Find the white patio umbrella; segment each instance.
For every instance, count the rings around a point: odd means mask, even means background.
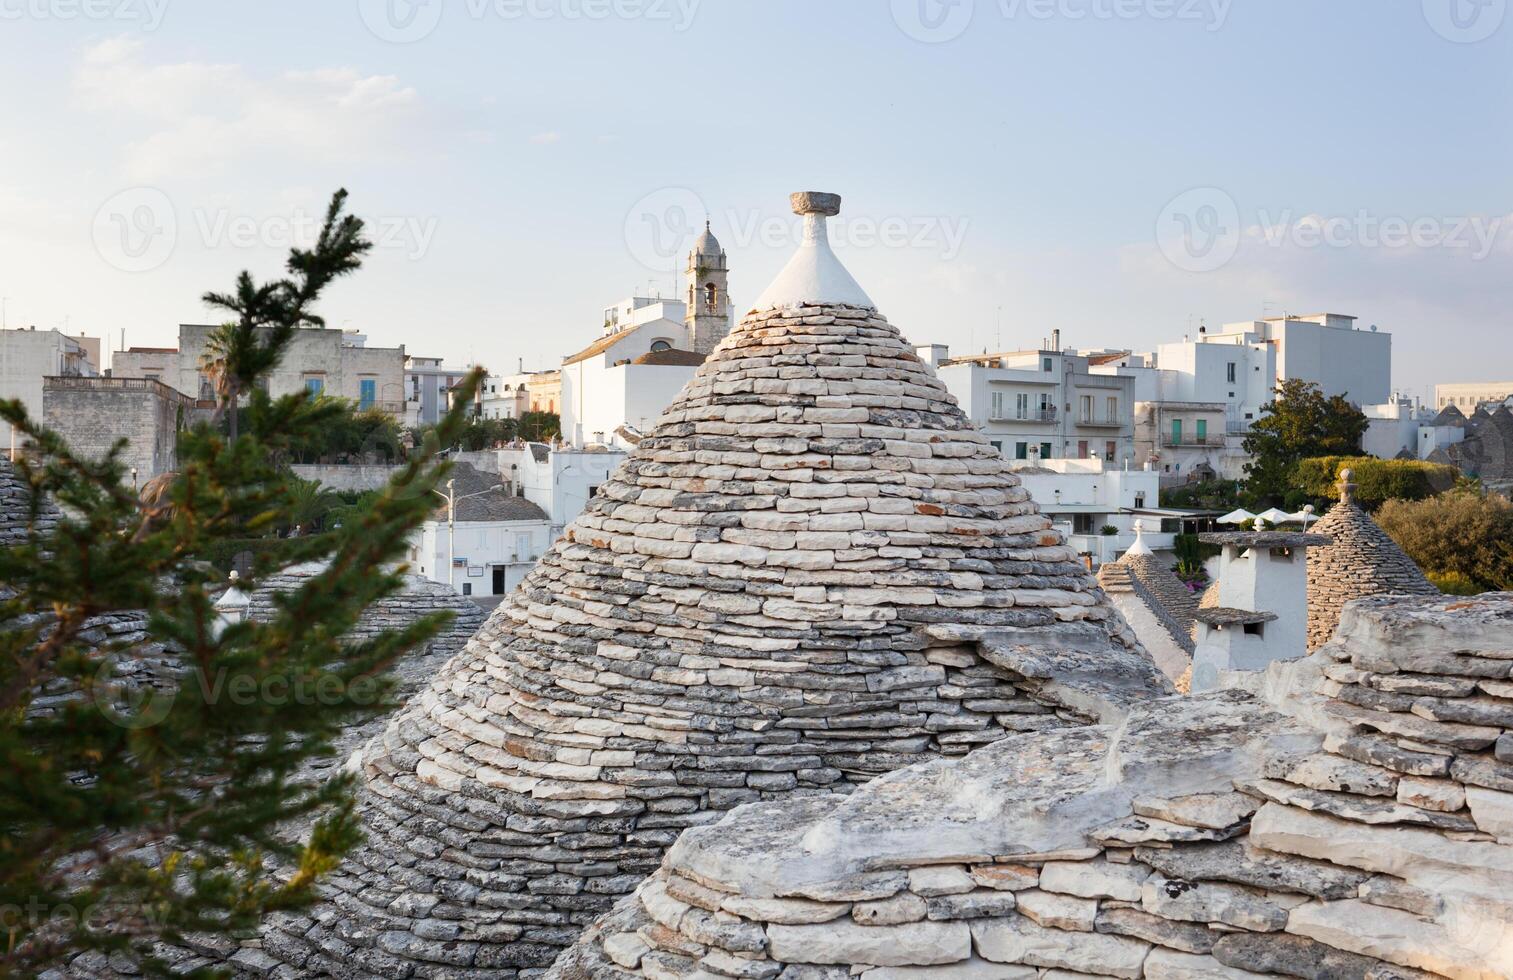
[[[1255,515],[1241,507],[1216,519],[1219,524],[1240,524],[1246,521],[1255,519]]]
[[[1274,526],[1278,524],[1290,521],[1299,520],[1294,515],[1273,507],[1255,516],[1264,520],[1269,524]]]

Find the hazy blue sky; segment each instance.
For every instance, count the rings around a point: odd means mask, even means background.
[[[177,322],[204,320],[199,293],[228,285],[239,268],[274,274],[289,237],[312,223],[332,188],[345,185],[381,242],[366,270],[327,300],[330,324],[364,329],[372,342],[499,368],[550,366],[597,334],[602,308],[637,289],[673,287],[669,259],[706,210],[729,253],[735,302],[751,301],[786,259],[795,237],[785,195],[796,188],[839,191],[846,201],[837,249],[862,284],[911,339],[975,348],[1033,346],[1055,326],[1075,345],[1144,348],[1196,328],[1280,312],[1344,311],[1394,333],[1394,382],[1419,394],[1432,382],[1513,377],[1513,21],[1503,0],[954,0],[297,0],[0,0],[0,289],[9,325],[61,326],[138,345],[172,345]]]

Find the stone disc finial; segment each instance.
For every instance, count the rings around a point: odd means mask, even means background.
[[[1340,471],[1338,483],[1340,494],[1339,500],[1343,503],[1353,503],[1354,492],[1357,486],[1353,481],[1353,469],[1345,468]]]
[[[792,210],[799,215],[815,214],[827,216],[834,216],[840,213],[841,198],[839,194],[825,192],[807,191],[791,193],[790,198]]]

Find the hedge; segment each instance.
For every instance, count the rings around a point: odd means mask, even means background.
[[[1388,499],[1420,500],[1448,490],[1454,486],[1461,472],[1453,466],[1416,460],[1384,459],[1373,457],[1326,456],[1305,459],[1297,462],[1295,478],[1301,490],[1317,498],[1339,499],[1338,474],[1344,468],[1352,469],[1356,502],[1372,510]]]

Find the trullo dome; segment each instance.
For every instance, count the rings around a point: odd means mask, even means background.
[[[795,195],[812,233],[766,298],[729,334],[561,539],[471,641],[365,750],[367,842],[335,878],[332,904],[266,929],[262,949],[304,975],[499,977],[547,965],[580,931],[651,872],[682,829],[711,822],[735,805],[797,793],[844,792],[883,772],[1025,731],[1074,725],[1167,687],[1086,570],[941,384],[839,264],[824,238],[823,216],[839,209],[835,195]],[[972,641],[989,631],[998,639],[991,653]],[[1069,662],[1091,665],[1082,675],[1060,669]]]

